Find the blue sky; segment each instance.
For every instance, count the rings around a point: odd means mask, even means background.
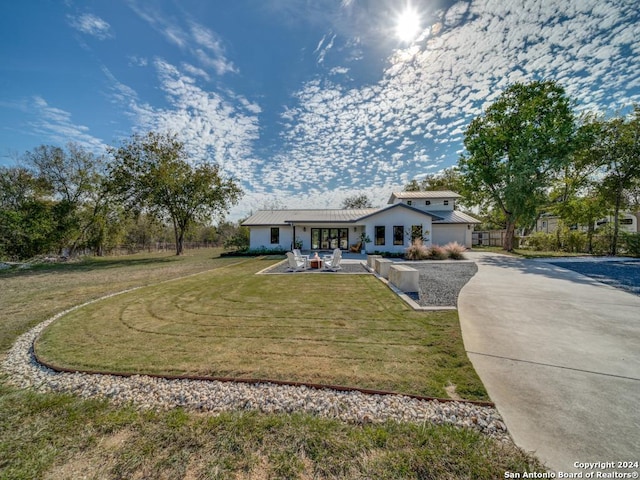
[[[539,79],[556,79],[576,101],[576,110],[614,114],[640,100],[640,13],[635,0],[433,0],[429,1],[379,0],[113,0],[109,1],[35,0],[3,3],[0,14],[0,164],[13,165],[24,152],[42,144],[64,145],[72,141],[98,153],[136,132],[152,130],[177,132],[196,161],[207,158],[220,164],[226,174],[240,180],[246,194],[230,216],[234,220],[263,207],[310,208],[338,208],[345,196],[364,192],[379,205],[410,180],[455,164],[461,152],[464,129],[511,83]]]

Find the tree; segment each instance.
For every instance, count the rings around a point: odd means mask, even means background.
[[[633,114],[626,119],[618,117],[605,121],[601,121],[593,151],[595,156],[602,162],[604,176],[601,183],[601,191],[604,196],[613,206],[613,233],[610,248],[611,255],[616,255],[619,230],[619,218],[620,210],[628,204],[627,196],[637,187],[640,180],[640,106],[635,106]]]
[[[496,102],[489,107],[484,114],[472,121],[466,131],[464,142],[466,153],[461,156],[458,164],[463,180],[463,194],[479,205],[499,209],[504,215],[506,223],[506,233],[503,248],[509,252],[513,249],[516,226],[531,225],[535,220],[538,209],[545,201],[545,191],[548,186],[552,175],[565,165],[571,151],[575,127],[569,99],[565,94],[564,89],[553,82],[534,81],[528,84],[515,84],[503,92]]]
[[[369,197],[364,193],[360,194],[356,194],[352,196],[345,198],[342,203],[342,209],[353,209],[372,208],[373,205]]]
[[[241,188],[231,179],[223,179],[216,164],[202,163],[192,167],[188,160],[188,156],[183,143],[177,140],[175,135],[150,132],[145,135],[135,135],[118,148],[110,148],[114,160],[109,167],[109,179],[110,190],[133,210],[141,211],[145,209],[160,218],[168,218],[172,222],[176,246],[176,255],[182,255],[185,233],[192,222],[209,221],[215,215],[223,216],[238,200],[241,194]]]
[[[51,198],[55,203],[57,230],[60,241],[59,248],[68,247],[71,254],[81,245],[86,246],[88,234],[91,230],[95,230],[96,222],[100,222],[106,214],[108,203],[102,183],[104,161],[102,157],[98,156],[70,142],[65,149],[56,146],[42,145],[25,154],[25,163],[30,166],[39,180],[48,187]]]
[[[414,178],[404,187],[404,191],[442,191],[446,190],[450,191],[459,192],[462,188],[461,182],[462,182],[461,176],[458,168],[454,167],[446,168],[435,174],[427,174],[420,182]]]
[[[31,172],[25,168],[17,167],[8,168],[0,166],[0,257],[7,257],[19,259],[27,258],[47,252],[58,241],[55,234],[56,228],[54,214],[55,204],[44,197],[50,192],[46,185]]]
[[[601,160],[594,155],[593,150],[599,126],[592,115],[586,115],[582,119],[574,140],[574,147],[570,159],[557,174],[552,181],[548,204],[544,207],[543,211],[557,215],[564,227],[587,226],[587,251],[592,252],[592,243],[596,220],[607,214],[607,206],[598,190],[599,185],[597,175],[602,166]],[[560,245],[561,228],[556,228],[557,239],[556,244]]]

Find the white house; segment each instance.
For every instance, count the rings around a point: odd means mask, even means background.
[[[250,228],[250,249],[271,248],[291,249],[295,241],[305,250],[331,250],[337,248],[345,250],[359,243],[363,232],[371,241],[362,247],[370,251],[403,252],[415,237],[422,237],[425,244],[443,245],[454,241],[471,248],[473,226],[480,221],[455,209],[455,202],[461,196],[451,191],[424,191],[420,192],[393,192],[387,206],[382,208],[342,209],[260,210],[241,224]]]

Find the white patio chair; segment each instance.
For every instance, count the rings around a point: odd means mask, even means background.
[[[323,269],[330,271],[336,271],[341,269],[341,264],[342,253],[340,249],[336,248],[332,255],[328,255],[323,257]]]
[[[303,259],[299,259],[295,257],[295,255],[291,252],[287,252],[286,254],[288,262],[288,271],[293,272],[302,271],[306,269],[306,263]]]
[[[305,264],[305,268],[308,268],[309,264],[309,255],[302,255],[300,249],[293,249],[292,251],[297,260],[301,260],[300,259],[304,260]]]

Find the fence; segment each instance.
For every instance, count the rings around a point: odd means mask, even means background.
[[[121,245],[103,248],[97,252],[93,249],[79,249],[74,252],[74,256],[91,256],[95,255],[102,256],[118,256],[129,255],[144,252],[152,253],[163,252],[175,252],[176,248],[176,244],[167,242],[153,242],[146,244],[137,244]],[[213,242],[184,242],[183,247],[185,250],[207,248],[220,247],[220,244]],[[62,257],[69,257],[69,252],[63,250]]]
[[[504,238],[506,234],[506,230],[492,230],[488,231],[472,231],[472,246],[503,246]]]

